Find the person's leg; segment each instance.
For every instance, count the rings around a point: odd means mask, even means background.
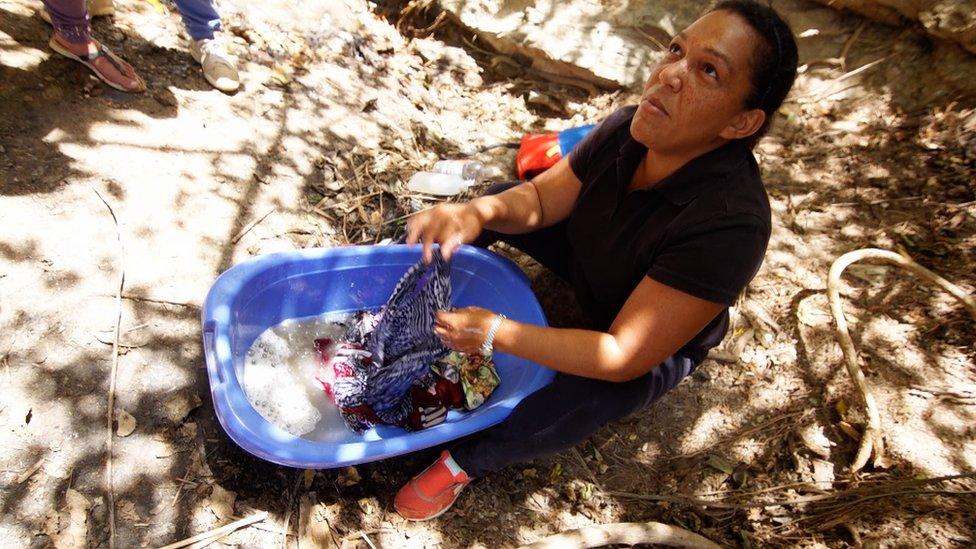
[[[220,17],[213,0],[174,0],[183,20],[188,33],[193,41],[213,39],[215,31],[220,30],[221,26]]]
[[[501,424],[463,440],[451,450],[451,455],[468,476],[475,478],[497,471],[512,464],[524,462],[572,448],[590,436],[609,422],[620,420],[644,408],[658,399],[693,371],[696,366],[688,357],[673,356],[646,375],[628,382],[617,383],[559,374],[554,382],[523,400]]]
[[[124,91],[140,92],[145,90],[145,84],[130,65],[110,52],[90,36],[90,19],[87,10],[85,0],[44,0],[44,7],[56,32],[48,43],[50,47],[60,54],[84,64],[100,78],[111,86]]]
[[[87,45],[90,40],[90,20],[86,5],[85,0],[44,0],[44,6],[51,18],[51,22],[57,34],[65,43]]]
[[[224,48],[215,38],[215,32],[221,29],[221,19],[213,0],[174,0],[181,15],[188,33],[191,38],[190,54],[202,67],[205,78],[214,87],[225,92],[236,91],[240,85],[240,78],[236,66],[236,60],[229,56]]]
[[[608,422],[621,419],[651,404],[676,385],[698,365],[690,358],[674,355],[651,372],[637,379],[622,383],[607,382],[574,376],[558,375],[553,383],[524,399],[504,422],[498,425],[464,439],[449,452],[444,450],[436,462],[409,481],[397,494],[394,503],[399,514],[409,520],[428,520],[446,512],[466,485],[473,479],[515,464],[566,450],[580,443]]]

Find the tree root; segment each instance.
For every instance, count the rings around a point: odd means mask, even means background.
[[[864,401],[868,417],[868,423],[862,435],[858,451],[851,468],[853,473],[862,469],[873,456],[873,463],[877,464],[884,451],[880,417],[875,399],[858,363],[857,352],[854,346],[843,310],[838,288],[840,277],[846,268],[855,262],[866,259],[882,260],[908,270],[927,282],[937,285],[961,302],[972,317],[976,320],[976,300],[960,288],[940,276],[920,265],[910,258],[887,250],[866,248],[846,253],[834,261],[829,272],[827,287],[828,298],[836,326],[836,331],[845,359],[847,369]]]
[[[524,546],[520,549],[584,549],[614,544],[634,545],[639,544],[652,544],[699,549],[720,549],[719,545],[702,536],[680,528],[655,522],[644,523],[617,523],[601,525],[594,525],[549,536],[531,544]]]

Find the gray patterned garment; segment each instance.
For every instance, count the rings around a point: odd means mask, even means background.
[[[419,262],[410,268],[397,285],[392,295],[379,314],[379,320],[371,331],[358,325],[370,316],[357,314],[357,325],[350,327],[349,333],[360,335],[362,339],[352,343],[363,343],[372,360],[360,361],[350,377],[338,377],[332,385],[336,403],[345,408],[368,407],[384,423],[401,426],[411,411],[409,392],[412,385],[430,372],[430,366],[449,352],[432,330],[436,311],[449,309],[451,299],[450,266],[439,254],[435,252],[433,261],[429,265]],[[357,425],[349,425],[360,432],[365,425],[356,420]]]

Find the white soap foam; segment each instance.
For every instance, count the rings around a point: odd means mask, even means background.
[[[244,391],[249,401],[264,418],[290,434],[317,441],[336,441],[348,437],[349,431],[335,406],[315,379],[320,361],[314,347],[314,339],[325,338],[336,340],[344,334],[346,328],[339,323],[350,320],[350,314],[330,315],[287,320],[266,330],[254,342],[246,355],[242,379]]]

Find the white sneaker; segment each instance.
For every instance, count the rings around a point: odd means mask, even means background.
[[[232,92],[237,90],[240,85],[239,75],[235,65],[235,61],[215,39],[204,39],[191,42],[190,51],[193,58],[202,66],[204,75],[207,81],[218,90],[225,92]]]

